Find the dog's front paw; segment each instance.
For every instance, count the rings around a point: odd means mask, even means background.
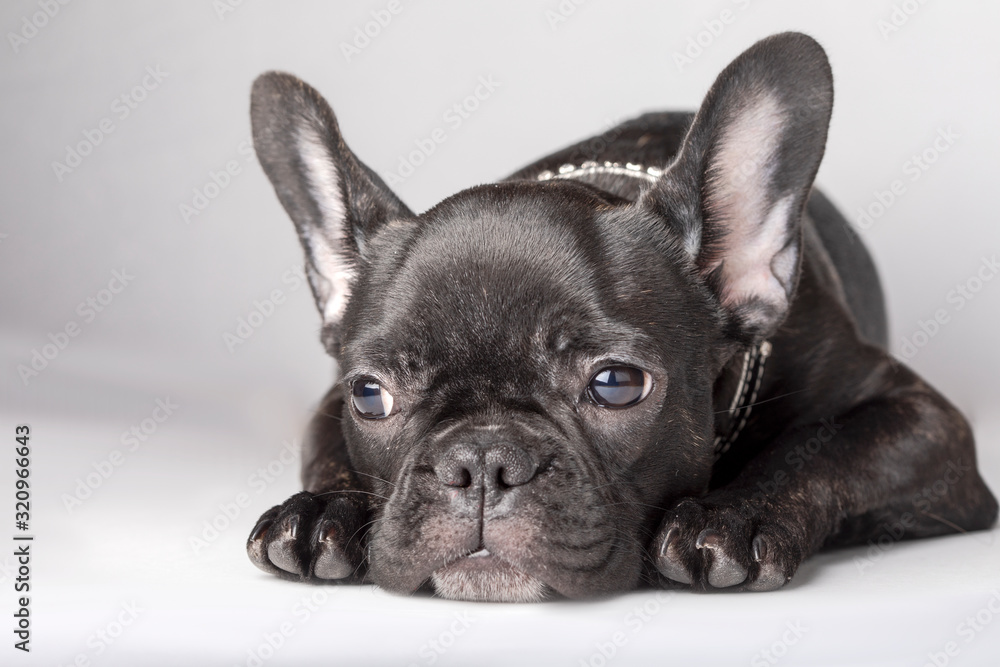
[[[682,499],[668,512],[652,545],[652,553],[657,570],[672,582],[689,585],[698,590],[724,589],[762,591],[778,589],[790,580],[805,554],[801,532],[788,522],[782,523],[780,513],[746,502],[712,502],[709,497],[702,499]]]
[[[316,495],[303,491],[265,512],[257,522],[247,542],[247,551],[252,562],[260,569],[287,579],[302,580],[331,580],[354,581],[360,579],[363,556],[360,534],[365,515],[361,502],[336,493]]]

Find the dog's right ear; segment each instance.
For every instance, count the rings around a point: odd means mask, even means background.
[[[341,321],[358,268],[365,260],[366,242],[389,220],[414,217],[410,211],[372,170],[360,162],[344,142],[332,109],[317,91],[299,79],[286,73],[268,72],[257,78],[253,85],[251,97],[251,118],[254,144],[258,158],[281,203],[293,221],[304,249],[307,275],[323,321],[323,341],[329,351],[334,351]]]
[[[774,334],[787,316],[797,287],[802,256],[803,214],[824,151],[833,100],[833,82],[829,62],[821,46],[803,33],[782,33],[757,42],[733,61],[716,79],[688,130],[677,157],[657,183],[643,194],[642,203],[658,213],[677,233],[705,284],[714,292],[729,336],[744,343],[758,342]]]

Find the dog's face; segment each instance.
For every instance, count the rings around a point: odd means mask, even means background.
[[[499,184],[466,191],[372,242],[375,259],[362,273],[343,318],[341,360],[354,405],[344,423],[354,465],[396,485],[378,489],[389,497],[371,539],[371,573],[384,587],[412,591],[431,575],[439,593],[452,597],[532,599],[551,588],[570,596],[614,590],[634,583],[641,567],[642,543],[653,528],[665,495],[688,494],[705,488],[712,454],[706,425],[711,425],[709,333],[714,330],[711,305],[674,263],[657,217],[602,198],[590,189],[571,182]],[[484,547],[491,555],[464,559]]]
[[[346,401],[343,428],[352,464],[378,498],[369,543],[370,575],[390,591],[412,592],[429,580],[442,596],[464,599],[535,600],[551,593],[580,598],[634,587],[642,573],[646,547],[670,499],[705,492],[713,464],[713,381],[738,346],[766,337],[779,325],[793,296],[801,252],[799,219],[823,150],[832,93],[828,66],[817,44],[802,36],[783,35],[757,44],[722,73],[693,123],[678,159],[635,201],[624,201],[588,185],[566,180],[508,182],[465,190],[417,216],[347,149],[330,108],[317,93],[289,75],[267,74],[255,84],[252,109],[256,150],[303,242],[311,284],[324,320],[323,342],[339,363]]]

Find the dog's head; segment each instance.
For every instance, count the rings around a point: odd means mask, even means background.
[[[678,156],[636,201],[625,201],[581,183],[564,180],[503,182],[464,190],[416,216],[347,148],[331,109],[315,90],[288,74],[266,73],[253,85],[252,114],[255,149],[305,248],[307,273],[323,320],[322,341],[339,364],[346,401],[342,424],[352,464],[386,501],[377,503],[369,545],[369,572],[376,583],[395,592],[412,592],[429,580],[442,596],[465,599],[534,600],[553,592],[572,598],[633,588],[641,576],[645,552],[663,509],[673,498],[705,492],[713,465],[713,382],[732,353],[776,331],[795,293],[801,253],[800,218],[822,155],[832,100],[831,74],[821,47],[804,35],[784,34],[757,43],[722,72],[691,125]]]

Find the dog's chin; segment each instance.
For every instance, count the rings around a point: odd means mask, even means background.
[[[455,560],[433,573],[431,580],[437,594],[444,598],[467,601],[502,602],[535,602],[543,600],[552,594],[552,588],[537,578],[518,569],[484,550]]]

